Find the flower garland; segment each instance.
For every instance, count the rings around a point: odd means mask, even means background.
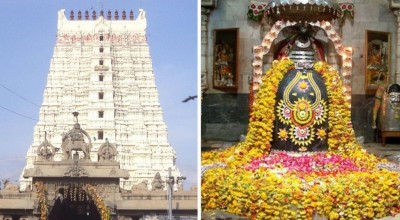
[[[329,109],[328,116],[329,126],[328,141],[329,151],[335,153],[357,159],[357,163],[365,167],[373,168],[379,160],[374,155],[368,154],[356,140],[353,128],[351,124],[351,111],[350,106],[345,99],[342,81],[338,72],[330,65],[324,62],[318,62],[314,64],[314,69],[321,74],[325,82],[327,89],[329,101]]]
[[[254,95],[253,80],[251,80],[249,90],[249,113],[251,114],[253,111]]]
[[[343,85],[337,70],[336,70],[325,62],[317,62],[314,66],[315,70],[320,73],[324,80],[327,89],[329,100],[329,112],[328,116],[329,120],[329,129],[328,140],[329,150],[332,152],[336,152],[342,154],[348,154],[354,150],[359,150],[362,148],[356,144],[355,137],[353,129],[351,125],[351,110],[347,104],[344,98]]]
[[[256,96],[256,102],[250,117],[249,129],[245,141],[233,147],[223,150],[202,153],[202,165],[221,163],[225,166],[217,166],[205,172],[202,179],[202,186],[201,197],[204,203],[203,209],[220,209],[252,219],[311,219],[318,215],[325,216],[330,219],[370,219],[374,217],[379,218],[400,213],[400,173],[381,168],[377,164],[385,161],[380,161],[373,155],[368,153],[357,143],[351,124],[351,114],[349,106],[343,95],[342,83],[338,72],[324,62],[319,62],[314,65],[314,69],[321,74],[327,88],[330,108],[328,117],[329,125],[328,139],[329,153],[321,153],[312,160],[305,155],[301,155],[294,159],[287,154],[276,154],[274,159],[266,159],[271,149],[272,134],[275,117],[274,110],[276,94],[279,83],[283,78],[285,73],[294,68],[294,63],[287,58],[279,61],[274,61],[272,67],[263,77],[263,82]]]
[[[247,148],[259,148],[263,150],[263,153],[268,153],[271,147],[273,124],[275,117],[274,108],[270,106],[275,106],[276,98],[276,93],[278,89],[279,82],[283,79],[284,76],[289,70],[294,69],[294,63],[287,58],[285,58],[279,61],[274,61],[272,64],[272,68],[263,76],[262,83],[259,90],[256,95],[256,103],[254,103],[253,110],[252,114],[250,116],[250,120],[248,133],[246,137],[245,144]]]
[[[100,214],[101,218],[101,220],[109,220],[110,218],[110,212],[107,207],[103,200],[98,194],[95,187],[89,184],[87,184],[83,186],[83,188],[86,192],[89,196],[90,195],[93,200]]]
[[[40,220],[47,220],[48,212],[49,210],[47,202],[47,192],[43,182],[39,181],[34,184],[36,188],[37,197],[39,204],[40,216]]]

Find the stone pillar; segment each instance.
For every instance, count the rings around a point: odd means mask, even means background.
[[[207,79],[207,75],[209,74],[208,69],[208,55],[209,57],[208,50],[208,27],[209,15],[211,12],[210,8],[201,7],[201,91],[203,95],[208,88]],[[211,76],[212,78],[212,73]]]
[[[395,54],[395,68],[394,75],[391,79],[391,82],[394,83],[399,83],[400,81],[400,73],[399,75],[400,67],[400,9],[397,9],[393,10],[395,17],[396,15],[397,21],[397,27],[395,43],[396,47]]]
[[[201,91],[203,95],[208,88],[207,76],[210,74],[211,78],[213,73],[209,73],[208,68],[209,66],[208,59],[209,61],[209,54],[208,47],[209,49],[208,40],[208,28],[209,16],[213,9],[217,7],[217,0],[202,0],[201,3]]]

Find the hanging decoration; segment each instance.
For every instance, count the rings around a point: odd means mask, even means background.
[[[49,207],[47,199],[47,191],[45,187],[43,182],[39,181],[38,181],[34,184],[36,188],[37,197],[39,206],[40,216],[40,220],[47,220],[48,213],[49,211]]]
[[[109,220],[110,218],[110,212],[107,207],[104,201],[99,195],[96,189],[96,187],[90,184],[86,184],[82,186],[83,188],[86,192],[93,200],[100,214],[101,218],[101,220]]]

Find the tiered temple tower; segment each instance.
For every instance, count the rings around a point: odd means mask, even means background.
[[[135,19],[132,10],[129,14],[123,11],[119,17],[118,12],[79,12],[75,14],[71,10],[69,21],[65,15],[65,9],[58,12],[57,40],[50,63],[50,67],[42,105],[40,111],[39,120],[34,129],[33,142],[27,153],[27,163],[24,169],[32,168],[37,155],[37,148],[44,140],[45,131],[47,134],[47,140],[55,146],[57,151],[54,160],[61,161],[61,150],[57,150],[61,145],[63,135],[75,124],[72,112],[79,112],[79,124],[86,130],[90,137],[93,145],[90,155],[91,161],[97,161],[97,151],[106,139],[115,146],[118,152],[117,159],[121,164],[121,168],[129,171],[130,179],[121,179],[121,187],[128,189],[144,180],[151,182],[158,171],[163,179],[168,176],[168,168],[172,168],[172,176],[181,176],[175,164],[176,156],[175,152],[168,142],[167,137],[167,128],[163,120],[163,113],[159,102],[148,44],[146,38],[146,19],[144,10],[139,10],[139,15]],[[20,177],[20,189],[24,189],[29,185],[31,180]]]

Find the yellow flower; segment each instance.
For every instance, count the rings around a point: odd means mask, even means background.
[[[299,83],[299,87],[302,91],[303,90],[307,89],[308,84],[306,83],[308,82],[302,81]]]
[[[318,139],[322,139],[321,140],[325,138],[326,134],[326,133],[325,129],[318,129],[317,131],[317,135]]]
[[[209,164],[221,162],[228,164],[226,168],[215,168],[207,171],[202,179],[201,192],[201,197],[204,202],[203,209],[222,209],[252,219],[271,219],[275,218],[286,219],[312,219],[313,214],[317,213],[330,219],[357,219],[382,217],[386,215],[399,213],[400,210],[393,208],[399,206],[400,197],[399,186],[400,173],[376,169],[376,165],[380,160],[365,151],[356,141],[352,127],[350,110],[343,95],[342,84],[338,72],[323,62],[316,63],[314,67],[321,75],[325,82],[328,93],[328,118],[329,126],[327,130],[318,129],[316,133],[319,138],[326,138],[331,155],[339,154],[347,158],[353,158],[358,167],[362,167],[365,171],[350,172],[343,174],[321,176],[312,173],[308,174],[292,172],[282,173],[275,173],[268,169],[261,168],[253,172],[244,169],[252,159],[268,154],[271,147],[272,134],[275,117],[274,110],[277,85],[283,78],[286,72],[293,67],[293,63],[288,59],[274,62],[273,66],[263,78],[263,82],[257,94],[254,110],[251,115],[246,141],[222,151],[202,153],[202,164]],[[278,133],[278,138],[283,138],[289,133],[282,128]],[[330,168],[334,168],[331,163]]]
[[[286,129],[279,129],[278,135],[280,139],[285,140],[287,140],[288,136],[288,131],[287,133]]]
[[[336,211],[331,211],[329,214],[329,219],[336,220],[334,219],[339,219],[339,213],[335,212]]]

